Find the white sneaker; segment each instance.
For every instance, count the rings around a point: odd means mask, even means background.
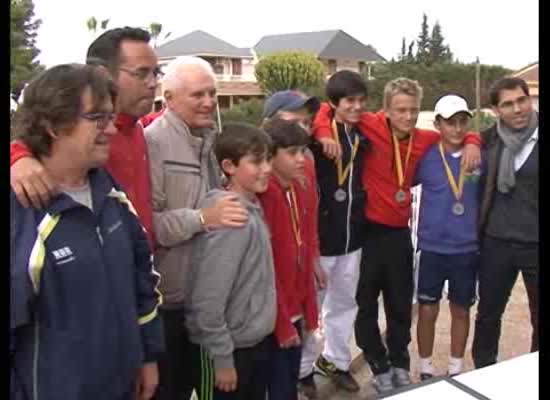
[[[405,369],[401,368],[393,368],[393,373],[394,383],[396,387],[401,387],[406,386],[411,384],[411,380],[410,378],[409,371]]]
[[[393,370],[390,368],[389,372],[374,375],[373,380],[373,385],[375,389],[376,389],[378,393],[387,393],[395,388],[392,380],[393,376]]]

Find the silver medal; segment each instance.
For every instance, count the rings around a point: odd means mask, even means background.
[[[401,203],[405,202],[406,198],[406,192],[401,189],[395,193],[395,198],[397,202]]]
[[[463,203],[457,202],[453,204],[452,211],[454,215],[460,216],[464,214],[465,210]]]
[[[337,189],[334,194],[334,199],[339,202],[341,202],[345,201],[347,197],[347,193],[341,188]]]

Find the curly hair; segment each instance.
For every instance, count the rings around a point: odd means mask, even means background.
[[[15,137],[24,142],[36,157],[50,155],[52,140],[50,131],[63,131],[72,129],[77,122],[82,111],[81,96],[87,88],[91,89],[93,109],[99,111],[107,100],[111,100],[114,105],[116,98],[116,87],[110,78],[93,66],[78,64],[63,64],[48,69],[31,81],[25,90],[23,102],[16,112],[14,128]]]

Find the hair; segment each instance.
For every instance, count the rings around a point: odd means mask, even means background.
[[[31,81],[25,90],[25,95],[22,103],[15,114],[15,136],[22,140],[37,157],[50,154],[52,139],[50,130],[71,130],[77,122],[82,111],[82,95],[87,88],[91,89],[93,107],[92,112],[99,111],[107,100],[111,100],[114,106],[116,99],[116,86],[110,78],[93,66],[78,64],[63,64],[51,68],[43,72]]]
[[[501,91],[506,90],[512,90],[517,88],[521,88],[525,95],[530,96],[529,89],[527,83],[523,79],[515,77],[506,77],[500,79],[493,83],[489,90],[489,98],[491,106],[498,106],[500,99],[500,95]]]
[[[168,90],[175,90],[182,87],[182,78],[189,66],[196,66],[202,68],[216,83],[216,76],[210,63],[200,57],[192,56],[181,56],[173,60],[166,66],[165,73],[162,80],[162,91],[163,93]]]
[[[270,158],[271,154],[272,141],[265,131],[250,124],[233,122],[229,122],[223,125],[222,133],[217,136],[214,145],[214,153],[220,165],[224,159],[229,159],[234,165],[238,165],[241,159],[247,155],[251,154],[258,157],[266,156]]]
[[[423,97],[423,90],[418,81],[403,77],[400,77],[390,81],[385,85],[384,89],[384,93],[383,104],[385,109],[389,108],[391,101],[393,97],[399,94],[403,94],[411,96],[417,98],[420,103]]]
[[[298,122],[285,120],[276,116],[264,122],[263,128],[271,138],[273,145],[273,154],[276,154],[277,150],[281,148],[287,148],[295,146],[306,146],[309,142],[309,138],[306,131]]]
[[[122,41],[138,41],[148,44],[151,38],[150,33],[143,29],[132,27],[124,27],[107,30],[91,43],[88,49],[86,59],[86,63],[90,65],[101,65],[107,67],[112,73],[118,67],[121,61],[120,49]]]
[[[326,95],[333,104],[337,106],[342,98],[361,95],[367,97],[368,95],[368,89],[366,84],[360,74],[349,70],[343,70],[337,72],[331,76],[326,85]]]

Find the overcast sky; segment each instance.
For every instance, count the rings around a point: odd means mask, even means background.
[[[47,66],[68,62],[83,62],[86,50],[94,37],[86,29],[86,20],[93,15],[99,20],[110,18],[109,27],[125,26],[148,26],[151,21],[163,24],[163,33],[172,32],[170,40],[197,29],[205,31],[238,47],[252,47],[265,35],[271,34],[341,29],[362,42],[371,45],[388,60],[399,55],[403,36],[409,42],[419,35],[423,12],[427,14],[430,29],[436,21],[440,23],[444,37],[452,52],[463,62],[473,62],[478,55],[482,63],[499,65],[516,70],[538,59],[539,35],[538,0],[523,0],[506,7],[506,2],[491,0],[468,0],[456,1],[434,0],[371,1],[365,0],[330,1],[314,0],[119,0],[34,0],[36,16],[44,21],[38,32],[37,45],[41,52],[39,60]]]

